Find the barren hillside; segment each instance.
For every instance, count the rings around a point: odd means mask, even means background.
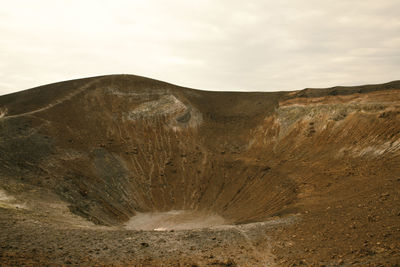
[[[56,83],[0,97],[0,262],[6,265],[40,265],[49,264],[137,266],[161,265],[214,266],[327,265],[400,265],[400,81],[378,85],[257,93],[200,91],[132,75],[111,75]]]

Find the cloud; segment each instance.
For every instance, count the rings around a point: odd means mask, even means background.
[[[259,0],[241,1],[236,0],[204,1],[163,0],[75,1],[51,1],[47,0],[29,1],[16,0],[3,3],[0,15],[0,95],[56,81],[104,74],[129,73],[141,75],[195,88],[219,90],[270,91],[300,89],[306,87],[324,87],[342,84],[346,85],[383,82],[398,79],[400,37],[400,1],[390,0],[379,2],[368,0],[341,1],[289,0],[263,1]]]

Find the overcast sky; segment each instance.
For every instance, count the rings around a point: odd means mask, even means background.
[[[400,0],[268,0],[115,0],[111,1],[93,0],[48,0],[10,1],[0,0],[0,95],[58,81],[107,74],[135,74],[162,80],[187,87],[210,90],[270,91],[301,89],[307,87],[325,87],[337,85],[351,85],[386,82],[400,78]]]

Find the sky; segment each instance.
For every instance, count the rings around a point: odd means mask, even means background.
[[[206,90],[237,91],[270,91],[295,90],[311,87],[326,87],[338,85],[355,85],[386,82],[400,79],[400,0],[268,0],[111,0],[28,0],[0,0],[0,95],[59,81],[109,74],[135,74],[165,81],[182,86]]]

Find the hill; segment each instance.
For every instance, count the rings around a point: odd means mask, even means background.
[[[194,90],[134,75],[112,75],[55,83],[0,97],[0,194],[0,225],[1,260],[6,263],[100,264],[142,265],[179,264],[232,266],[274,264],[286,266],[292,264],[394,264],[400,262],[400,190],[400,81],[377,85],[302,90],[290,92],[217,92]],[[131,219],[150,214],[142,225]],[[180,231],[140,231],[155,229],[158,224],[160,230],[184,228]],[[44,228],[56,237],[40,236]],[[119,248],[121,244],[135,249],[129,252]],[[211,222],[206,228],[193,229],[205,222]],[[154,214],[161,214],[156,224],[152,219]]]

